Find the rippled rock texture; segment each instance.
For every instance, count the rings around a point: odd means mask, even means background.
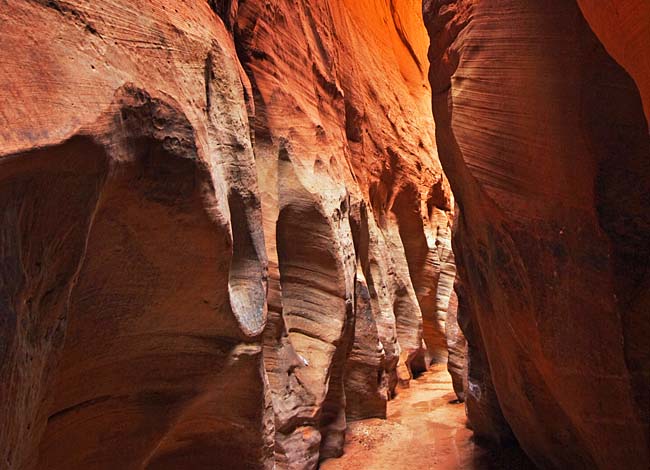
[[[468,354],[467,349],[467,340],[463,333],[458,319],[459,301],[456,290],[452,290],[446,318],[446,335],[448,351],[448,362],[447,360],[448,371],[452,378],[452,382],[453,388],[459,402],[465,402],[467,387],[467,358]]]
[[[605,45],[598,40],[575,2],[562,0],[534,2],[519,0],[424,0],[425,21],[431,37],[430,74],[439,155],[461,210],[454,241],[462,289],[458,314],[469,343],[468,415],[476,433],[497,440],[509,440],[512,432],[527,453],[543,468],[649,468],[649,444],[650,292],[647,268],[650,255],[650,203],[646,194],[650,183],[650,141],[640,93],[644,94],[648,15],[641,2],[599,2],[580,1],[587,17]],[[610,8],[625,16],[627,28],[607,12]],[[637,83],[621,67],[627,67]],[[621,66],[606,52],[606,46]]]
[[[427,38],[417,1],[291,1],[7,0],[0,9],[0,69],[5,81],[0,93],[0,251],[0,467],[13,469],[212,468],[313,468],[320,458],[340,454],[347,417],[384,416],[387,400],[430,362],[445,357],[444,310],[453,281],[448,246],[452,197],[436,157],[426,61]]]

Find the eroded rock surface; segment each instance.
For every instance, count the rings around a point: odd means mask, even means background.
[[[276,412],[276,451],[278,466],[296,468],[313,466],[320,457],[341,454],[346,415],[354,419],[385,414],[386,400],[394,394],[398,383],[406,386],[413,374],[426,367],[422,317],[434,317],[436,283],[439,270],[431,260],[433,243],[426,236],[448,226],[451,196],[435,157],[425,72],[426,32],[417,22],[406,29],[401,19],[419,18],[419,2],[292,2],[277,0],[269,2],[240,2],[234,28],[241,60],[251,80],[255,102],[256,165],[259,178],[266,244],[269,258],[269,328],[276,333],[265,338],[265,356]],[[439,347],[444,348],[444,328],[438,327]],[[345,408],[345,388],[350,388],[349,408]],[[364,335],[354,334],[367,326]]]
[[[33,2],[6,2],[1,13],[3,46],[0,58],[3,75],[13,77],[2,90],[2,176],[3,232],[1,400],[0,450],[5,468],[105,468],[147,466],[158,468],[213,464],[216,455],[233,468],[272,466],[272,415],[259,336],[265,324],[266,264],[244,89],[233,40],[206,4],[172,6],[154,2]],[[212,60],[219,64],[219,76],[205,83]],[[212,85],[222,89],[212,99]]]
[[[468,304],[469,378],[467,404],[471,423],[499,439],[508,430],[499,424],[501,414],[526,452],[543,468],[648,468],[649,462],[648,378],[650,345],[647,341],[650,309],[647,270],[650,240],[647,188],[650,181],[650,142],[639,90],[626,71],[609,56],[573,1],[474,0],[424,1],[425,20],[431,37],[430,72],[438,151],[460,208],[456,257]],[[642,73],[615,52],[616,46],[631,40],[646,24],[643,18],[630,18],[629,25],[638,25],[607,45],[644,88]],[[584,2],[587,18],[607,19],[600,2]],[[635,2],[605,2],[622,13]],[[600,36],[616,36],[622,24],[610,17],[618,25]],[[487,394],[493,414],[479,403]],[[608,28],[594,19],[595,31]],[[474,411],[486,420],[472,418]]]
[[[449,254],[439,249],[448,236],[453,199],[436,157],[426,62],[427,37],[417,1],[166,1],[8,0],[0,10],[0,69],[7,80],[0,92],[0,196],[2,268],[0,280],[0,466],[10,468],[272,468],[314,468],[320,458],[341,454],[347,415],[354,419],[385,414],[386,401],[433,359],[445,356],[444,306],[449,285]]]
[[[459,299],[456,290],[452,290],[445,322],[446,328],[446,335],[448,351],[448,359],[447,363],[448,371],[452,378],[452,384],[457,397],[458,401],[465,402],[467,387],[467,341],[460,327],[458,320]]]

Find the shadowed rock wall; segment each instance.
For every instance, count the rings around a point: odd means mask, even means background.
[[[650,118],[650,4],[643,0],[618,0],[607,2],[600,2],[596,0],[578,0],[578,4],[590,26],[610,54],[621,66],[625,68],[635,81],[643,101],[646,118]]]
[[[650,322],[648,296],[649,225],[650,141],[641,99],[644,89],[643,69],[648,48],[638,47],[648,15],[629,19],[630,29],[610,44],[622,24],[610,29],[600,2],[580,2],[606,45],[636,79],[639,86],[608,54],[573,1],[467,0],[448,1],[424,0],[425,21],[431,37],[430,72],[438,151],[460,208],[455,247],[462,289],[458,316],[469,341],[468,415],[476,433],[497,440],[509,440],[512,433],[541,468],[647,468],[649,463],[648,377],[650,349],[647,339]],[[604,2],[622,15],[634,2]],[[638,63],[630,64],[631,55],[619,55],[619,46],[640,53]]]

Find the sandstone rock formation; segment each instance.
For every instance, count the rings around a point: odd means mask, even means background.
[[[11,78],[2,91],[2,178],[3,250],[0,382],[0,449],[4,468],[110,468],[139,465],[164,468],[212,463],[215,455],[231,466],[269,467],[272,463],[271,412],[260,339],[265,320],[266,261],[242,74],[232,39],[219,21],[197,21],[214,17],[207,4],[190,8],[179,2],[169,13],[165,5],[149,2],[100,3],[38,2],[7,2],[2,10],[2,75]]]
[[[496,439],[507,439],[510,428],[524,449],[543,468],[648,468],[650,461],[648,400],[650,361],[650,310],[647,266],[650,256],[650,205],[646,194],[650,178],[650,141],[639,90],[644,94],[647,16],[629,15],[628,25],[638,25],[619,36],[620,24],[601,10],[601,2],[581,1],[587,17],[613,55],[636,77],[639,88],[594,35],[575,2],[562,0],[532,2],[521,0],[424,0],[423,5],[430,36],[430,78],[439,155],[461,210],[454,245],[468,313],[465,329],[469,344],[468,413],[475,431]],[[636,2],[606,2],[622,14]],[[645,51],[645,55],[632,65],[632,50]]]
[[[611,55],[620,65],[624,67],[635,81],[641,95],[644,106],[646,117],[650,119],[650,3],[643,0],[618,0],[606,2],[595,0],[577,0],[579,5],[589,25]]]
[[[650,12],[644,1],[528,0],[168,0],[4,0],[0,9],[0,70],[5,79],[0,95],[0,467],[11,469],[214,468],[315,468],[321,458],[341,455],[347,420],[386,415],[386,402],[429,364],[445,358],[476,435],[503,443],[516,440],[541,468],[648,468],[650,461],[650,201],[646,190],[650,181]],[[450,249],[453,198],[436,156],[438,152],[457,197],[460,214],[455,218],[454,255]]]
[[[405,31],[401,17],[418,17],[419,2],[408,2],[397,7],[391,2],[274,2],[240,2],[234,25],[241,60],[251,79],[255,101],[256,164],[259,178],[267,250],[269,254],[269,332],[265,340],[265,357],[276,413],[276,454],[279,465],[315,465],[320,447],[321,457],[341,453],[346,410],[340,386],[351,388],[348,415],[354,419],[385,414],[385,401],[394,393],[398,382],[406,385],[413,373],[426,367],[422,336],[422,318],[433,318],[436,281],[440,271],[430,260],[433,245],[426,236],[448,226],[447,213],[451,210],[450,194],[436,161],[425,73],[426,32],[421,25]],[[340,369],[348,354],[348,377],[341,376]],[[359,323],[350,329],[349,315],[354,315]],[[353,334],[368,325],[367,337]],[[437,328],[438,338],[444,338],[444,329]]]
[[[387,365],[385,351],[379,337],[376,318],[374,313],[369,289],[362,270],[358,268],[355,289],[355,307],[353,344],[346,365],[345,383],[346,413],[347,418],[352,420],[373,417],[386,418],[386,406],[390,393],[390,386],[388,380],[390,371]]]
[[[459,402],[464,402],[466,397],[467,381],[467,341],[458,322],[459,299],[456,290],[452,290],[445,322],[448,353],[447,369],[452,379],[453,388]]]
[[[2,217],[0,291],[0,465],[9,468],[213,468],[314,468],[320,458],[341,453],[346,417],[382,416],[387,399],[430,361],[445,356],[444,308],[450,284],[449,252],[439,248],[448,242],[452,197],[436,157],[426,60],[427,37],[417,1],[167,1],[7,0],[0,9],[0,69],[6,80],[0,92],[0,203]]]

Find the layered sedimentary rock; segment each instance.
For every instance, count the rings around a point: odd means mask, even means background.
[[[573,1],[474,0],[424,1],[425,20],[431,37],[430,75],[439,154],[460,208],[455,248],[469,318],[463,319],[463,295],[459,315],[469,341],[468,414],[476,431],[496,439],[506,439],[511,429],[524,449],[541,468],[647,468],[649,464],[648,393],[650,307],[647,268],[650,255],[650,205],[646,194],[650,178],[650,142],[639,90],[626,71],[605,51]],[[643,89],[643,74],[616,53],[616,44],[604,43],[635,77]],[[584,2],[587,17],[604,19],[599,2]],[[637,17],[639,28],[615,39],[631,44],[646,23]],[[608,2],[622,7],[635,2]]]
[[[265,341],[265,356],[276,412],[276,453],[279,466],[315,465],[318,458],[341,453],[346,412],[353,419],[385,414],[385,404],[399,382],[406,385],[412,374],[427,367],[422,338],[422,318],[434,318],[436,283],[439,271],[431,260],[438,226],[448,227],[447,213],[451,210],[450,195],[435,158],[425,76],[426,31],[420,26],[406,30],[401,18],[418,18],[419,2],[395,5],[390,2],[273,2],[240,2],[233,26],[242,62],[251,79],[255,101],[256,162],[260,185],[266,243],[269,255],[269,332]],[[348,410],[341,387],[351,389]],[[340,372],[341,361],[347,362],[347,377]],[[444,338],[444,328],[437,327],[438,338]],[[349,328],[351,314],[359,323]]]
[[[455,288],[451,294],[447,312],[445,324],[446,328],[446,336],[448,352],[448,358],[447,365],[448,371],[452,378],[452,383],[458,402],[464,402],[465,400],[467,385],[467,342],[458,321],[459,300]]]
[[[427,43],[418,1],[164,1],[9,0],[0,11],[0,68],[7,79],[0,93],[0,196],[2,268],[0,281],[0,466],[11,468],[271,468],[313,468],[320,458],[340,454],[347,417],[382,416],[388,399],[433,357],[444,356],[443,294],[436,300],[439,273],[449,274],[448,255],[438,249],[447,240],[452,198],[436,157],[425,56]]]
[[[379,338],[376,315],[374,313],[369,289],[363,274],[360,269],[357,273],[355,296],[355,323],[353,347],[347,360],[345,381],[346,415],[350,420],[374,417],[386,418],[386,406],[390,393],[390,386],[388,381],[390,370],[386,361],[386,355],[382,343]]]
[[[7,2],[1,11],[3,49],[0,60],[3,76],[12,77],[2,90],[2,302],[0,405],[0,449],[4,468],[86,468],[207,466],[217,455],[228,466],[270,467],[272,451],[271,410],[259,336],[265,323],[265,256],[242,74],[230,36],[205,3],[191,7],[150,2],[95,4],[84,2]],[[215,62],[219,65],[214,76],[208,73]]]
[[[438,359],[445,360],[452,356],[454,352],[450,348],[450,339],[462,342],[462,332],[458,329],[454,330],[453,324],[449,330],[446,323],[449,309],[456,310],[456,299],[452,299],[454,295],[454,282],[456,278],[456,270],[454,256],[452,248],[451,226],[444,227],[438,226],[435,238],[436,255],[435,260],[436,272],[439,272],[435,294],[435,313],[434,334],[439,330],[445,332],[445,347],[441,348],[436,348],[437,351],[443,351],[443,357]],[[427,325],[425,322],[425,333],[427,332]],[[453,318],[451,323],[458,323]],[[452,317],[456,314],[452,312]],[[425,339],[429,336],[425,334]]]

